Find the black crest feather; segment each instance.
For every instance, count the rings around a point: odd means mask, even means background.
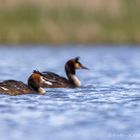
[[[75,59],[76,62],[79,62],[80,57],[78,55]]]
[[[37,70],[33,70],[33,73],[36,73],[42,75],[40,76],[44,76],[44,74]]]

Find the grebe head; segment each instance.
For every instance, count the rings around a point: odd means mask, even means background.
[[[46,92],[42,87],[41,88],[42,84],[46,84],[50,85],[52,84],[48,81],[47,80],[43,74],[41,72],[34,70],[32,74],[29,78],[28,80],[28,84],[29,88],[30,88],[35,91],[41,94],[44,94]]]
[[[85,69],[90,70],[88,68],[84,66],[81,62],[79,62],[80,57],[79,56],[75,58],[74,61],[75,69]]]
[[[88,68],[84,66],[81,62],[79,62],[80,57],[75,57],[77,58],[70,59],[70,60],[66,62],[65,66],[65,70],[68,75],[68,73],[75,74],[76,69],[87,69],[88,71]]]
[[[82,64],[80,63],[82,62],[79,62],[80,57],[76,57],[76,58],[71,59],[68,61],[67,62],[65,65],[65,68],[66,74],[69,80],[73,85],[77,87],[81,86],[81,82],[80,81],[76,76],[75,73],[76,75],[76,70],[79,69],[89,69]]]

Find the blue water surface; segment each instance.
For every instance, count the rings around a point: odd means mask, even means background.
[[[46,95],[26,95],[18,96],[0,95],[0,140],[121,140],[140,140],[140,48],[135,46],[79,46],[69,46],[67,45],[62,47],[36,46],[27,46],[19,48],[12,46],[0,46],[0,79],[1,81],[9,79],[13,79],[20,80],[26,83],[28,77],[34,69],[45,71],[45,70],[55,72],[65,77],[64,69],[64,65],[67,60],[74,57],[79,56],[81,57],[81,62],[91,69],[89,71],[81,70],[77,71],[77,75],[82,82],[82,86],[80,88],[72,89],[46,89]]]

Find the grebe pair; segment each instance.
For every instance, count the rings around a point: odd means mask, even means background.
[[[70,59],[70,60],[66,62],[65,67],[65,71],[68,78],[69,79],[67,79],[56,74],[51,72],[44,72],[34,71],[28,79],[28,85],[27,85],[22,82],[13,80],[7,80],[0,83],[0,93],[12,95],[16,95],[29,94],[35,93],[44,94],[45,92],[44,88],[72,88],[81,86],[81,82],[80,81],[77,77],[76,74],[76,70],[79,69],[88,69],[79,62],[79,57],[75,57],[77,58]]]

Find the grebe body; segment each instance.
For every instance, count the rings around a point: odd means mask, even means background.
[[[51,84],[51,83],[47,81],[43,74],[38,71],[33,71],[33,72],[29,78],[28,79],[28,85],[20,81],[12,80],[8,80],[1,82],[0,83],[0,94],[18,95],[29,94],[37,93],[42,94],[46,93],[45,92],[45,91],[42,87],[42,85]]]
[[[76,75],[76,70],[79,69],[89,69],[87,68],[82,64],[79,61],[79,57],[77,57],[72,59],[71,59],[66,62],[65,66],[65,70],[67,77],[67,79],[64,77],[58,75],[52,72],[43,72],[43,73],[47,79],[49,81],[53,84],[51,85],[46,85],[46,87],[51,88],[72,88],[79,87],[81,86],[81,82]]]

